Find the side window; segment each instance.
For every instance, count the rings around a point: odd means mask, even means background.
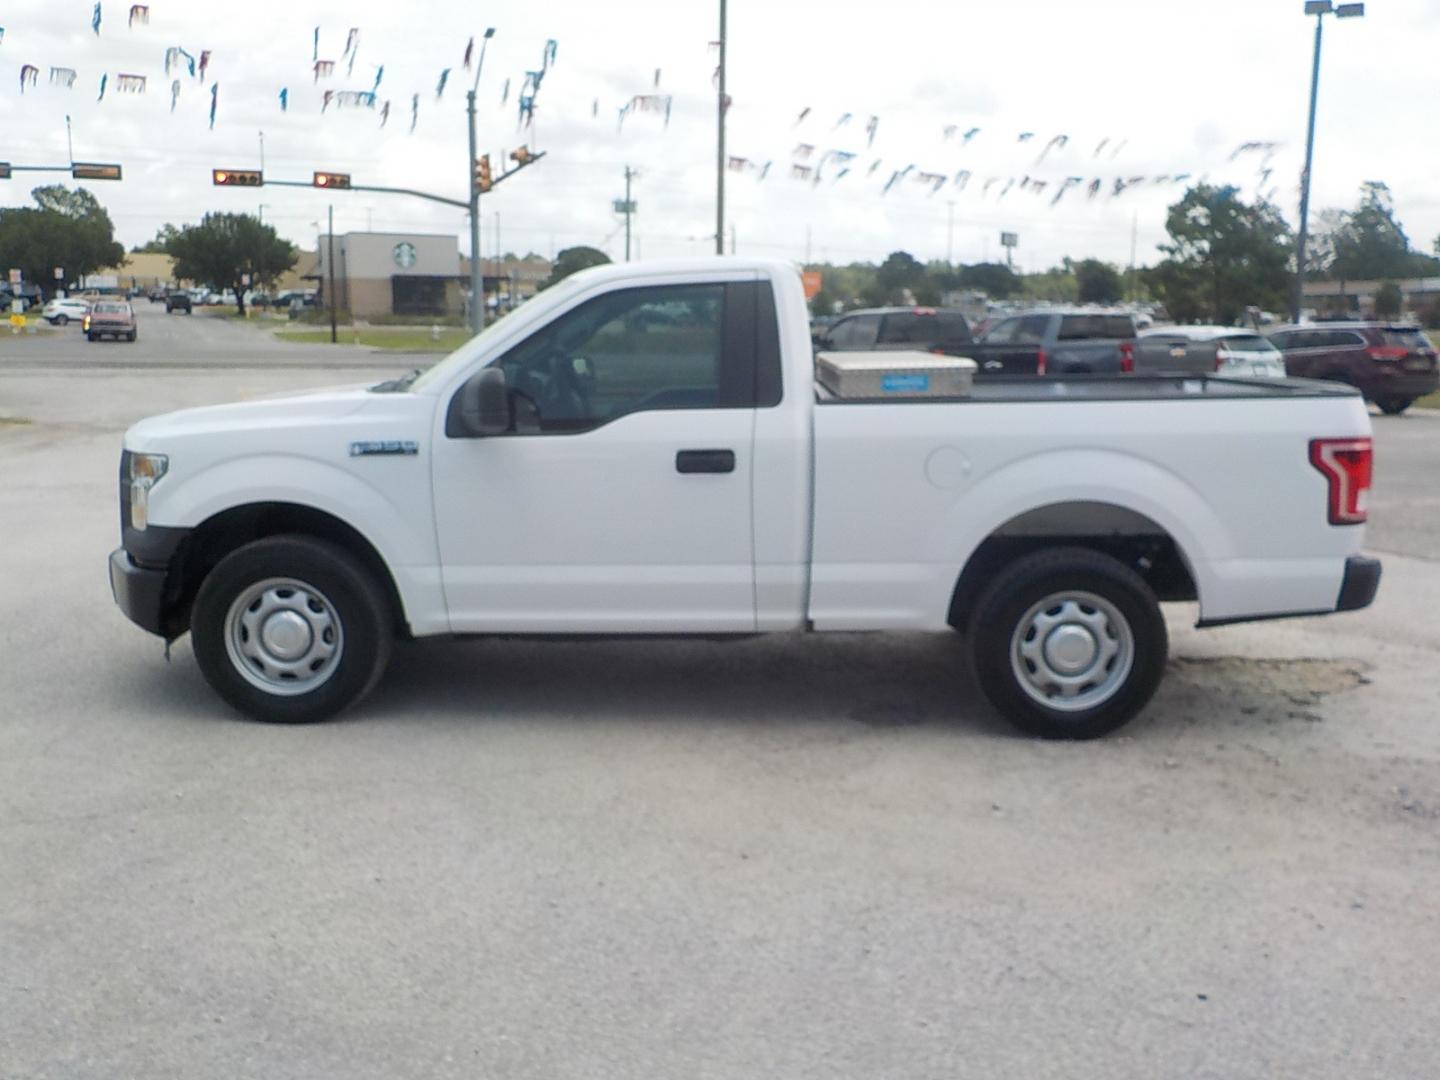
[[[1019,328],[1021,319],[1011,318],[1002,321],[988,331],[984,337],[984,344],[999,344],[1006,345],[1014,343],[1016,333]]]
[[[718,284],[640,288],[617,291],[584,303],[514,348],[498,361],[514,398],[517,430],[546,433],[585,431],[637,411],[716,408],[749,402],[722,400],[722,356],[726,287]],[[753,373],[745,373],[749,387],[731,393],[739,400],[752,396],[754,385]]]
[[[843,320],[831,329],[829,336],[830,347],[839,350],[865,350],[873,347],[877,339],[880,321],[880,317],[873,315],[857,315]]]
[[[1289,332],[1270,334],[1269,339],[1272,345],[1277,349],[1283,351],[1294,347],[1293,343],[1296,335]]]
[[[1020,322],[1013,343],[1029,345],[1042,345],[1049,328],[1050,317],[1043,315],[1025,316]]]
[[[1334,334],[1335,339],[1334,346],[1340,348],[1361,348],[1367,344],[1362,334],[1352,331],[1341,331]]]
[[[878,341],[882,344],[900,344],[904,343],[927,344],[940,339],[940,323],[934,315],[923,316],[912,313],[885,315],[881,325]]]

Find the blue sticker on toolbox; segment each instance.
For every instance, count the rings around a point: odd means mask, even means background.
[[[912,392],[927,392],[930,387],[930,377],[926,374],[890,374],[884,376],[882,382],[882,390],[887,393]]]

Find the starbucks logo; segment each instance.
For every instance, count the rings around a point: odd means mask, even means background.
[[[396,245],[393,250],[393,259],[396,265],[403,269],[408,269],[414,266],[417,260],[417,252],[415,246],[408,242],[403,242]]]

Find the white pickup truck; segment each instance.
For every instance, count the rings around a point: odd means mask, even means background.
[[[567,278],[427,371],[384,383],[178,412],[141,421],[126,433],[120,470],[122,545],[109,559],[113,596],[130,619],[169,642],[190,629],[197,661],[216,691],[239,710],[266,721],[317,721],[357,701],[380,679],[396,635],[751,635],[776,632],[959,631],[985,696],[1022,729],[1045,737],[1090,738],[1119,727],[1148,701],[1166,668],[1167,637],[1158,602],[1198,600],[1201,625],[1358,609],[1374,599],[1381,566],[1360,554],[1371,470],[1369,414],[1353,389],[1311,382],[1115,376],[991,379],[937,398],[925,365],[953,359],[886,352],[892,367],[859,399],[818,381],[801,282],[793,267],[768,260],[720,258],[597,268]]]

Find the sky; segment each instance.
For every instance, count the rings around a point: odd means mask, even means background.
[[[67,115],[71,117],[75,160],[123,163],[122,183],[91,183],[127,248],[149,239],[164,223],[194,223],[207,211],[259,212],[287,238],[311,250],[333,204],[336,230],[452,233],[469,250],[465,211],[395,195],[212,187],[211,168],[259,168],[262,141],[267,178],[308,180],[315,169],[351,173],[354,183],[416,188],[464,200],[468,173],[464,54],[469,39],[495,27],[479,77],[479,144],[497,167],[520,144],[548,155],[482,200],[483,252],[553,253],[582,243],[624,256],[623,222],[612,207],[633,167],[635,254],[643,258],[711,252],[715,226],[718,0],[547,0],[502,6],[441,0],[381,2],[150,0],[147,21],[127,26],[130,4],[103,0],[100,34],[91,32],[93,0],[0,0],[0,162],[65,164]],[[729,0],[727,154],[748,163],[726,174],[727,228],[737,252],[802,261],[878,261],[894,250],[966,263],[1002,259],[1001,231],[1017,233],[1016,268],[1040,271],[1066,256],[1148,264],[1159,258],[1166,210],[1194,180],[1237,184],[1247,199],[1266,194],[1296,224],[1314,29],[1301,0],[917,0],[887,7],[868,0]],[[1431,137],[1440,10],[1434,0],[1371,0],[1363,20],[1326,20],[1312,208],[1353,206],[1363,181],[1386,181],[1413,245],[1428,252],[1440,231],[1440,151]],[[163,68],[168,47],[212,51],[205,82]],[[557,43],[527,127],[516,108],[526,72],[541,68],[549,39]],[[70,181],[63,173],[0,179],[0,205],[24,205],[34,184]],[[322,106],[322,91],[370,91],[383,64],[376,108]],[[639,95],[669,95],[670,113],[632,109],[621,124],[619,109]],[[333,77],[314,76],[314,28],[320,27],[319,57],[337,62]],[[146,76],[145,92],[121,92],[119,74]],[[74,69],[74,87],[51,83],[51,67]],[[351,28],[360,31],[352,69],[343,55]],[[39,68],[35,84],[20,88],[25,64]],[[1114,181],[1146,178],[1115,197]],[[452,69],[443,98],[435,92],[443,68]],[[213,131],[208,124],[212,87],[218,87]],[[172,113],[170,81],[182,84]],[[1070,176],[1081,180],[1053,201]]]

